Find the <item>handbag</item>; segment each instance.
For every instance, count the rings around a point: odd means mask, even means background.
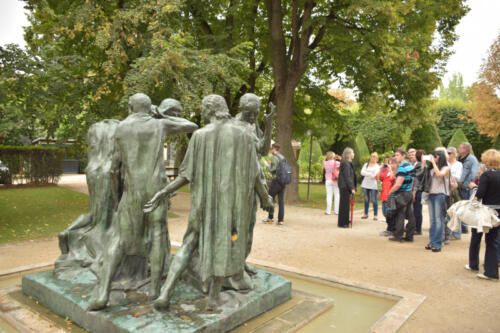
[[[475,195],[477,191],[477,188],[473,190],[470,200],[462,200],[452,205],[447,211],[450,218],[449,228],[453,231],[458,231],[459,229],[460,221],[469,226],[477,229],[477,232],[487,232],[492,228],[500,225],[500,220],[496,211],[490,207],[484,205],[476,199]]]
[[[334,169],[332,173],[332,180],[334,181],[338,181],[339,175],[339,171],[336,167],[336,161],[334,161]]]

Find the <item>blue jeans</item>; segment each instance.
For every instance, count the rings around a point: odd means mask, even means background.
[[[436,248],[441,248],[444,235],[444,230],[446,214],[445,207],[445,194],[429,194],[429,205],[430,227],[430,240],[429,245]]]
[[[378,190],[377,190],[362,188],[362,189],[364,196],[364,215],[368,215],[369,206],[371,198],[371,200],[373,204],[374,216],[378,216]]]

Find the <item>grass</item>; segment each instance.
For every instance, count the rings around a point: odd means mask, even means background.
[[[82,193],[70,190],[65,188],[53,186],[45,186],[43,187],[36,187],[13,189],[4,189],[0,190],[0,244],[55,236],[61,231],[67,228],[72,222],[78,216],[89,211],[88,196]]]
[[[12,189],[0,189],[0,244],[51,237],[55,236],[61,231],[65,229],[80,215],[89,212],[88,195],[61,187],[53,186],[46,186],[42,187],[35,187]],[[170,211],[167,215],[172,218],[178,216]]]
[[[324,184],[311,184],[310,187],[309,200],[302,204],[296,205],[300,207],[305,207],[326,210],[326,190]],[[364,205],[363,200],[363,195],[360,187],[358,186],[355,197],[355,201],[354,210],[363,209]],[[302,199],[305,200],[307,199],[307,184],[300,183],[299,186],[299,194]],[[381,203],[379,200],[379,211],[381,208]]]
[[[310,190],[309,201],[306,201],[307,197],[307,184],[300,183],[299,186],[299,195],[305,202],[295,206],[319,209],[326,210],[326,190],[324,184],[310,184]],[[356,196],[355,197],[355,202],[354,209],[356,210],[364,208],[362,191],[360,187],[358,187]],[[179,189],[178,192],[189,193],[190,191],[188,185],[186,185]],[[379,200],[379,209],[381,209],[381,204]]]

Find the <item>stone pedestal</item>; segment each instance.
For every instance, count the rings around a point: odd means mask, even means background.
[[[96,281],[94,276],[90,273],[77,275],[68,280],[62,280],[55,277],[52,270],[24,276],[22,282],[23,293],[32,297],[62,317],[66,317],[80,326],[92,332],[222,332],[230,330],[259,315],[283,303],[291,298],[291,283],[277,274],[260,270],[253,278],[255,289],[245,294],[229,291],[221,292],[221,306],[216,312],[205,312],[206,296],[196,289],[181,281],[176,286],[169,311],[162,313],[154,310],[152,302],[148,302],[146,294],[140,289],[135,292],[112,291],[110,299],[110,306],[104,310],[96,312],[85,311],[89,304],[93,287]]]

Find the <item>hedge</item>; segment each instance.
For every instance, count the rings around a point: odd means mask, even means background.
[[[471,143],[470,142],[462,130],[462,129],[458,128],[453,134],[448,145],[448,147],[454,147],[458,150],[459,147],[461,143],[467,142]],[[474,155],[474,151],[472,149],[471,151],[472,155]]]
[[[418,149],[422,149],[429,153],[433,152],[435,148],[443,146],[441,139],[438,132],[437,127],[433,124],[425,124],[420,128],[416,129],[411,136],[412,143],[413,148]]]
[[[42,184],[57,183],[63,171],[62,167],[64,155],[64,150],[53,147],[29,146],[10,146],[0,145],[0,160],[10,171],[0,179],[0,183],[7,184],[33,183],[38,184]]]
[[[353,160],[355,168],[358,174],[361,170],[362,166],[370,160],[370,151],[366,143],[364,136],[360,131],[356,136],[353,141],[352,147],[354,151],[355,155]]]

